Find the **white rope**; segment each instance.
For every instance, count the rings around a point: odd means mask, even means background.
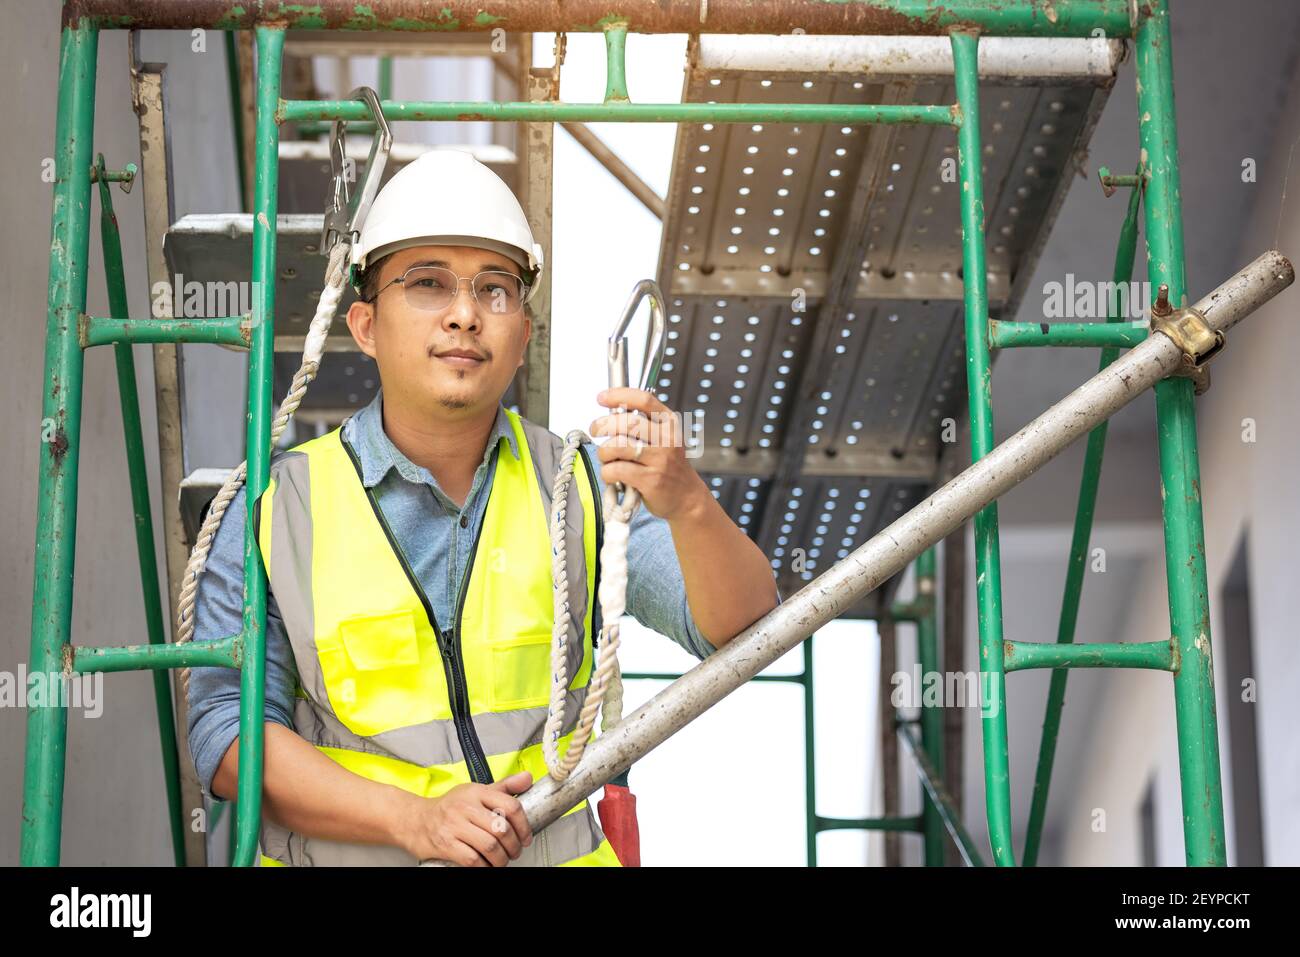
[[[622,720],[623,690],[617,656],[619,644],[619,623],[625,611],[627,576],[627,546],[631,519],[641,501],[638,492],[628,487],[620,505],[614,483],[606,484],[603,495],[604,539],[600,554],[601,574],[599,597],[603,627],[597,647],[598,660],[588,684],[578,723],[563,759],[558,758],[558,745],[564,723],[569,679],[567,667],[569,608],[565,522],[568,489],[579,444],[592,441],[581,429],[568,433],[553,491],[551,513],[551,543],[553,558],[554,626],[552,652],[552,687],[543,739],[543,753],[551,778],[563,782],[577,765],[590,738],[597,711],[602,711],[602,732],[608,732]]]
[[[302,362],[272,422],[271,441],[272,448],[286,428],[302,401],[308,386],[318,371],[327,335],[342,297],[345,280],[348,247],[346,243],[336,243],[331,252],[325,274],[324,286],[306,338]],[[178,602],[177,614],[176,645],[192,640],[195,625],[194,610],[198,585],[212,544],[227,508],[246,481],[247,464],[245,460],[229,477],[213,501],[199,534],[187,565]],[[188,695],[189,667],[181,670],[182,687]]]

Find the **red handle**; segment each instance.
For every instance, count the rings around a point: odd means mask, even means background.
[[[639,830],[636,815],[636,798],[628,787],[607,783],[604,787],[604,795],[598,803],[598,812],[602,829],[623,866],[640,867]]]

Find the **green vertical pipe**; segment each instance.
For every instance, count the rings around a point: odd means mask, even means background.
[[[805,749],[806,840],[807,844],[807,867],[817,867],[817,839],[818,829],[816,809],[815,746],[813,668],[813,636],[810,636],[802,645],[803,667],[801,678],[803,690]]]
[[[393,60],[391,56],[380,56],[378,60],[378,97],[381,101],[392,99],[393,85]]]
[[[626,87],[626,69],[625,62],[627,31],[626,25],[606,27],[605,32],[607,63],[607,86],[604,100],[606,104],[620,102],[627,103],[629,99]]]
[[[926,676],[940,672],[936,620],[935,581],[936,557],[934,549],[930,547],[918,557],[915,565],[917,597],[923,611],[917,620],[917,650],[924,687]],[[921,718],[920,722],[922,745],[940,779],[944,777],[943,724],[943,711],[939,704],[928,702],[922,693]],[[923,810],[924,856],[926,866],[943,866],[945,854],[945,827],[939,809],[928,792],[923,790]]]
[[[98,33],[87,19],[65,25],[61,37],[45,355],[45,385],[41,421],[29,424],[41,436],[29,671],[47,674],[61,674],[71,636],[77,495],[84,357],[77,338],[78,316],[85,311],[90,220],[91,174]],[[55,702],[28,708],[20,859],[23,864],[53,866],[59,863],[68,711]]]
[[[978,35],[954,31],[950,36],[954,56],[955,84],[961,116],[958,138],[962,226],[967,374],[972,460],[977,461],[994,448],[991,396],[991,369],[979,111],[977,61]],[[998,866],[1015,864],[1011,840],[1010,791],[1002,641],[1003,635],[997,502],[993,502],[975,516],[977,602],[980,645],[983,738],[987,818],[993,859]]]
[[[1155,386],[1168,595],[1172,633],[1181,662],[1174,678],[1186,860],[1189,865],[1225,865],[1226,858],[1209,615],[1193,383],[1187,378],[1169,378]],[[1170,302],[1177,308],[1187,304],[1170,27],[1167,0],[1150,0],[1136,42],[1137,106],[1140,139],[1148,174],[1145,215],[1149,279],[1153,285],[1168,284]]]
[[[1093,523],[1108,422],[1104,421],[1089,434],[1081,481],[1061,612],[1059,620],[1057,643],[1073,643]],[[1069,668],[1054,669],[1051,676],[1023,859],[1024,866],[1034,866],[1037,861]],[[1132,276],[1138,235],[1138,220],[1141,202],[1141,188],[1135,188],[1131,192],[1116,251],[1113,269],[1114,290],[1107,317],[1108,323],[1119,323],[1128,310],[1121,310],[1118,300],[1118,287],[1127,288]],[[1099,372],[1110,365],[1119,355],[1118,347],[1106,347],[1101,352]]]
[[[244,653],[241,674],[241,701],[236,825],[237,829],[235,866],[254,865],[260,820],[264,743],[264,716],[265,631],[267,582],[255,535],[254,507],[269,481],[273,364],[273,324],[275,303],[278,127],[275,112],[279,102],[284,32],[282,27],[257,27],[256,32],[257,62],[257,89],[253,265],[253,338],[250,352],[248,394],[246,516],[244,559],[245,590],[243,616]]]
[[[162,608],[148,480],[132,345],[118,342],[114,346],[124,438],[131,489],[137,550],[149,644],[161,647],[167,643]],[[178,750],[169,673],[156,669],[153,673],[154,692],[171,829],[174,864],[179,867],[185,866],[183,813],[181,801]],[[125,315],[128,307],[121,243],[103,157],[100,153],[96,158],[101,210],[101,237],[110,311],[116,315]]]

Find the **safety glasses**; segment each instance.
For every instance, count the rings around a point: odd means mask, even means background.
[[[498,315],[514,315],[520,311],[529,286],[519,277],[507,272],[492,270],[480,272],[471,279],[461,277],[445,267],[420,265],[411,268],[379,289],[367,302],[373,303],[384,290],[394,285],[400,285],[404,291],[406,303],[413,309],[430,312],[437,312],[447,309],[455,299],[462,281],[470,281],[473,297],[480,312]]]

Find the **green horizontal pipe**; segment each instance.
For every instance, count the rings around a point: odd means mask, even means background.
[[[1169,641],[1157,641],[1134,643],[1114,643],[1069,644],[1008,641],[1004,642],[1005,671],[1041,668],[1078,667],[1096,668],[1101,667],[1134,668],[1176,671],[1176,664],[1173,647]]]
[[[871,818],[831,818],[818,816],[815,820],[816,831],[845,830],[870,830],[904,832],[920,832],[922,828],[922,818],[918,816]]]
[[[133,163],[129,163],[121,170],[113,170],[103,169],[97,164],[92,170],[91,181],[109,183],[132,183],[138,172],[138,167]]]
[[[386,101],[381,104],[385,118],[396,121],[661,122],[702,122],[841,123],[845,124],[910,123],[959,126],[960,116],[954,106],[894,104],[837,104],[689,103],[637,104],[633,103],[487,102]],[[369,115],[366,105],[358,100],[281,100],[277,116],[278,123],[342,119],[349,121],[366,119]]]
[[[1098,30],[1111,37],[1130,37],[1129,0],[908,0],[748,0],[744,3],[707,4],[707,32],[703,3],[630,0],[617,5],[598,0],[566,0],[564,4],[520,3],[510,0],[444,0],[426,5],[404,0],[317,0],[311,3],[250,0],[235,5],[225,0],[188,0],[184,3],[144,3],[139,0],[68,0],[64,7],[65,24],[83,18],[103,29],[188,29],[192,28],[243,29],[272,24],[290,30],[446,32],[601,32],[615,22],[633,33],[789,33],[796,29],[811,34],[943,35],[953,26],[979,28],[988,35],[1088,37]]]
[[[892,605],[888,616],[897,622],[918,623],[929,611],[929,606],[923,602],[899,602]]]
[[[966,865],[983,867],[984,863],[970,835],[966,830],[941,777],[925,752],[915,730],[908,725],[898,724],[897,729],[898,736],[907,747],[916,764],[921,783],[937,809],[942,820]]]
[[[220,344],[248,348],[251,337],[248,317],[238,316],[196,320],[176,319],[131,319],[83,316],[79,323],[79,337],[83,348],[116,343],[175,343],[179,342]]]
[[[1093,347],[1131,348],[1146,340],[1149,334],[1149,327],[1146,321],[1141,320],[1125,322],[1076,322],[1052,323],[1015,322],[990,320],[990,343],[992,348],[1010,348],[1036,346]]]
[[[1099,166],[1098,171],[1098,176],[1104,187],[1114,188],[1123,187],[1133,188],[1144,182],[1145,177],[1140,173],[1129,175],[1113,175],[1107,166]]]
[[[325,136],[331,133],[333,125],[332,121],[304,121],[296,124],[295,130],[301,137],[316,136]],[[371,122],[349,122],[346,133],[360,137],[373,136],[376,128],[375,124]]]
[[[297,124],[296,131],[300,137],[306,137],[328,135],[332,128],[332,123],[328,122],[305,121]],[[348,127],[348,133],[358,135],[373,134],[373,124],[355,124]]]
[[[71,672],[76,673],[113,672],[191,667],[240,667],[242,656],[242,636],[235,635],[217,641],[159,645],[150,644],[114,647],[95,647],[77,646],[72,649]]]

